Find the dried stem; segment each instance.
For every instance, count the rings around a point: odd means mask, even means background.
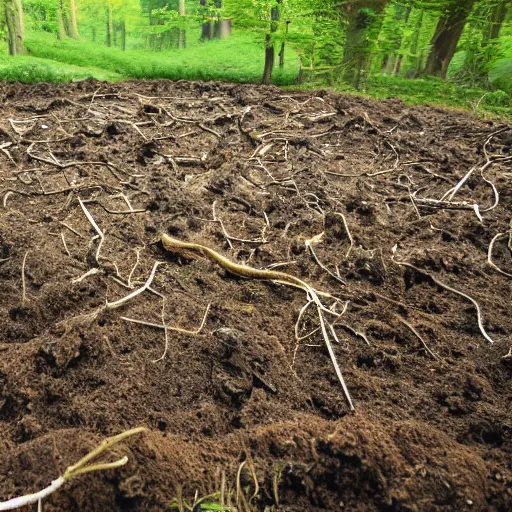
[[[21,272],[22,282],[22,307],[24,307],[26,303],[26,276],[25,271],[26,265],[26,261],[29,251],[28,249],[25,254],[23,259]]]
[[[75,464],[67,468],[63,474],[55,480],[47,487],[39,492],[22,496],[0,503],[0,511],[12,510],[24,507],[36,503],[41,503],[43,499],[47,497],[59,489],[65,482],[87,473],[117,468],[124,465],[129,461],[127,456],[112,462],[86,465],[91,461],[112,447],[127,438],[147,430],[145,427],[139,427],[124,432],[120,434],[106,439],[98,446]]]
[[[408,267],[420,273],[429,277],[433,282],[439,286],[448,290],[470,301],[475,307],[477,314],[477,320],[479,328],[482,334],[487,341],[491,344],[495,343],[490,337],[485,330],[483,325],[482,318],[481,309],[477,302],[471,297],[463,292],[453,288],[437,279],[429,273],[407,262],[402,262],[395,260],[393,257],[392,259],[397,265]]]
[[[438,356],[433,352],[432,352],[425,341],[416,329],[408,322],[402,317],[399,315],[395,315],[395,318],[405,325],[420,341],[426,351],[434,358],[438,360],[439,360]]]

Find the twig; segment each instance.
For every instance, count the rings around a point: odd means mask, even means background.
[[[505,238],[509,235],[506,233],[498,233],[491,241],[489,245],[487,261],[489,265],[500,273],[508,277],[512,278],[512,274],[505,272],[498,267],[492,260],[492,253],[494,246],[495,242],[499,239]]]
[[[84,279],[92,275],[98,274],[99,273],[99,269],[96,267],[94,267],[81,276],[72,280],[71,282],[74,284],[82,282]]]
[[[22,282],[22,307],[24,307],[26,303],[26,286],[25,271],[26,261],[29,251],[28,249],[25,254],[23,259],[21,272]]]
[[[105,463],[87,464],[112,447],[127,438],[147,430],[145,427],[139,427],[124,432],[120,434],[106,439],[98,446],[75,464],[67,468],[64,473],[55,480],[46,488],[38,492],[11,499],[0,503],[0,511],[4,511],[16,509],[40,502],[47,497],[56,491],[66,482],[86,473],[117,468],[125,465],[128,461],[127,455],[113,462]]]
[[[61,221],[60,224],[62,225],[75,234],[81,238],[85,239],[86,237],[75,229],[64,222]]]
[[[305,244],[307,249],[311,254],[315,262],[327,273],[333,278],[341,284],[346,285],[346,282],[331,271],[324,265],[321,262],[318,258],[313,248],[313,244],[318,242],[320,239],[316,240],[317,237],[313,237],[312,239],[306,239]],[[324,233],[318,236],[321,237]]]
[[[159,265],[160,265],[164,262],[158,262],[157,260],[154,264],[150,275],[145,284],[141,287],[133,291],[133,292],[122,298],[110,303],[107,301],[105,305],[106,309],[115,309],[123,305],[149,288],[155,276],[156,271]]]
[[[164,314],[164,310],[162,310],[162,323],[158,324],[142,320],[122,316],[121,318],[123,320],[141,325],[152,327],[157,329],[161,329],[165,331],[166,340],[165,347],[163,355],[159,358],[151,362],[155,362],[153,363],[163,360],[166,356],[168,350],[168,346],[167,331],[171,330],[183,334],[194,335],[198,335],[202,330],[206,322],[211,305],[211,302],[207,307],[204,314],[200,325],[197,329],[193,330],[189,330],[182,328],[178,327],[170,326],[165,323]]]
[[[344,258],[348,258],[355,244],[347,222],[345,217],[344,214],[343,214],[339,212],[335,212],[335,215],[339,216],[342,219],[345,230],[350,242],[350,246]]]
[[[62,231],[61,230],[60,235],[61,239],[66,253],[67,253],[68,256],[71,256],[71,254],[67,246],[65,239],[64,232]]]
[[[395,260],[393,257],[392,259],[395,263],[399,265],[408,267],[420,273],[429,277],[433,282],[439,286],[448,290],[470,301],[474,305],[477,312],[477,320],[479,328],[482,334],[487,341],[491,344],[495,343],[494,342],[487,333],[483,327],[481,310],[479,305],[473,298],[466,294],[440,281],[429,273],[407,262],[402,262]]]
[[[405,325],[420,341],[427,352],[433,357],[438,360],[439,360],[438,356],[433,352],[431,350],[428,346],[424,339],[422,337],[414,327],[402,317],[399,315],[395,315],[395,318]]]
[[[165,234],[161,234],[161,240],[163,245],[166,250],[177,253],[185,251],[195,251],[211,259],[230,272],[241,277],[248,279],[254,279],[267,280],[301,289],[307,294],[308,300],[313,302],[316,307],[319,319],[321,331],[334,368],[343,390],[345,396],[351,410],[355,410],[351,397],[338,364],[331,342],[324,317],[324,313],[328,313],[339,317],[339,314],[328,309],[323,305],[320,299],[320,295],[333,298],[339,302],[339,299],[333,297],[329,294],[322,293],[316,290],[310,285],[304,281],[292,275],[280,271],[256,269],[255,268],[233,262],[219,253],[208,247],[197,243],[185,242],[175,239]]]
[[[103,243],[105,238],[103,233],[97,224],[89,211],[88,211],[83,202],[79,197],[78,199],[79,203],[87,218],[97,233],[100,238],[95,255],[96,262],[97,262],[99,266],[99,258],[101,247]]]
[[[131,288],[132,288],[131,280],[136,269],[139,263],[140,255],[140,249],[137,248],[136,251],[136,261],[133,267],[132,268],[128,278],[128,287]]]
[[[231,241],[235,241],[248,244],[265,244],[269,242],[263,238],[255,239],[243,239],[236,237],[230,235],[227,231],[222,220],[216,216],[216,205],[217,201],[214,201],[212,205],[212,221],[218,223],[220,226],[224,236],[231,250],[233,250],[233,246]]]

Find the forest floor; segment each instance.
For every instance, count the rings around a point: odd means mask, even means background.
[[[46,501],[44,511],[161,511],[181,496],[188,502],[211,493],[244,511],[512,511],[512,345],[510,224],[512,197],[512,126],[430,107],[410,107],[398,100],[377,101],[319,91],[286,92],[274,87],[213,83],[156,81],[106,84],[90,80],[73,84],[0,84],[0,437],[0,500],[35,491],[46,485],[103,438],[142,424],[150,429],[115,451],[130,456],[125,467],[76,479]],[[160,233],[206,245],[236,261],[261,269],[280,262],[278,270],[300,278],[324,294],[326,331],[356,410],[352,413],[319,330],[297,343],[320,323],[314,308],[308,308],[305,292],[279,283],[238,278],[208,259],[163,250]]]

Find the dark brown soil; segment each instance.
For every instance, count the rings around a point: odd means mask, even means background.
[[[487,251],[493,236],[510,230],[512,161],[499,161],[480,172],[487,159],[512,157],[512,128],[432,107],[409,107],[398,100],[379,102],[321,92],[285,92],[276,88],[210,83],[135,82],[113,85],[89,81],[67,85],[0,85],[0,436],[0,500],[42,489],[103,438],[143,424],[150,430],[114,450],[130,457],[122,469],[89,475],[71,482],[45,502],[45,511],[160,511],[181,493],[186,501],[219,491],[225,474],[225,496],[238,493],[240,510],[309,511],[512,511],[512,423],[511,280],[488,264]],[[236,278],[209,260],[166,254],[158,239],[163,232],[212,247],[239,262],[262,268],[274,263],[289,263],[281,269],[349,303],[341,323],[367,335],[370,345],[340,324],[335,351],[357,411],[351,414],[320,335],[313,336],[296,347],[294,327],[306,294],[280,284]],[[124,321],[122,316],[162,323],[162,294],[166,324],[196,330],[211,303],[204,329],[198,335],[169,331],[167,358],[159,362],[165,343],[163,330]],[[145,291],[119,309],[84,317],[144,285],[156,260],[161,262],[151,287],[161,295]],[[420,198],[439,199],[474,166],[478,166],[453,199],[460,209],[433,208]],[[508,236],[496,240],[492,260],[505,272],[512,273]],[[474,298],[481,308],[484,328],[495,343],[489,345],[480,331],[473,303],[437,284],[428,275]],[[314,249],[320,262],[347,284],[338,282],[314,261],[304,242],[323,232],[323,239]],[[96,260],[99,241],[80,204],[81,199],[105,236]],[[232,240],[231,250],[219,222],[213,222],[212,205]],[[415,329],[438,359],[429,354],[407,324]],[[350,241],[339,213],[344,215],[354,242],[349,255]],[[492,183],[500,194],[497,207],[486,211],[495,201]],[[394,262],[393,258],[420,268],[422,273]],[[137,211],[130,214],[122,192]],[[313,315],[303,327],[316,327]]]

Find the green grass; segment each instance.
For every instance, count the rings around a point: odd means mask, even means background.
[[[116,81],[129,78],[136,79],[157,79],[220,80],[232,82],[259,83],[262,75],[264,56],[261,34],[250,32],[236,32],[228,39],[200,42],[200,29],[187,31],[187,48],[157,52],[149,50],[133,50],[125,51],[90,42],[66,39],[59,42],[54,35],[41,32],[30,32],[26,42],[29,55],[14,58],[6,55],[6,48],[0,45],[0,80],[15,80],[23,82],[63,82],[90,77],[101,80]],[[504,91],[488,91],[463,87],[450,82],[432,78],[410,79],[373,74],[370,78],[366,95],[378,99],[399,97],[407,104],[431,104],[469,110],[485,117],[512,118],[512,98]],[[294,51],[287,49],[284,69],[275,68],[274,84],[294,88],[297,71],[297,61]],[[314,82],[301,87],[305,89],[322,87],[322,83]],[[340,86],[335,90],[354,93],[349,87]]]
[[[380,75],[376,75],[370,78],[368,90],[368,94],[373,97],[379,99],[398,97],[408,104],[430,104],[460,108],[477,112],[481,114],[490,114],[496,116],[512,117],[512,98],[506,93],[500,90],[492,92],[481,89],[473,89],[459,86],[447,81],[429,77],[414,80]]]
[[[436,78],[428,77],[417,79],[411,79],[382,75],[374,75],[370,77],[367,90],[364,95],[377,99],[401,98],[406,104],[414,105],[421,104],[428,104],[443,107],[450,107],[474,112],[483,117],[503,118],[508,120],[512,119],[512,97],[504,91],[488,91],[481,89],[473,89],[459,86],[453,83]],[[355,94],[356,92],[348,86],[340,86],[333,89],[338,91]],[[302,88],[318,88],[322,84],[312,83]]]
[[[156,52],[148,50],[135,50],[123,51],[117,48],[111,48],[98,44],[68,39],[60,41],[50,34],[36,33],[27,36],[26,45],[31,56],[87,68],[103,69],[125,77],[139,79],[151,79],[164,78],[174,80],[182,79],[191,80],[220,80],[234,82],[260,82],[262,73],[264,60],[264,51],[263,44],[259,44],[254,33],[235,32],[229,39],[199,42],[200,32],[191,31],[187,32],[187,40],[191,41],[186,48]],[[297,59],[293,57],[288,59],[283,70],[277,69],[274,76],[276,85],[284,85],[293,83],[298,71]]]
[[[0,80],[17,81],[24,83],[43,82],[68,82],[73,80],[91,77],[100,80],[117,81],[123,79],[124,77],[108,70],[92,67],[83,67],[28,55],[13,57],[7,55],[7,49],[4,45],[0,44]]]

